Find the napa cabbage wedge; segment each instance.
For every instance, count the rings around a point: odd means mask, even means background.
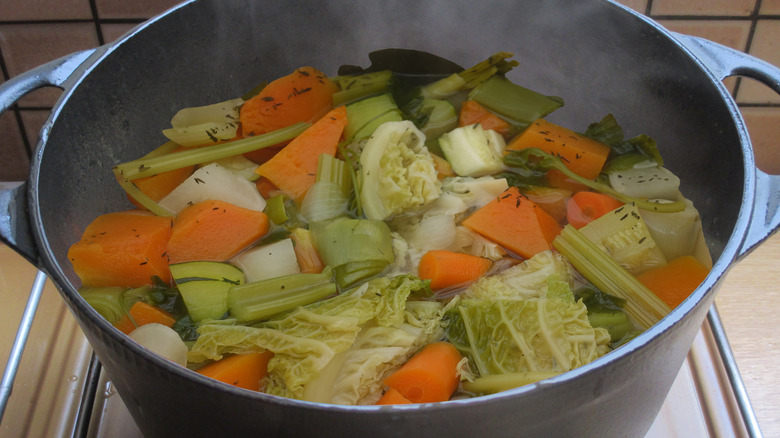
[[[409,121],[387,122],[379,126],[366,143],[359,157],[361,186],[359,197],[365,215],[368,219],[382,220],[414,208],[425,206],[437,198],[441,192],[441,184],[438,179],[432,156],[425,146],[425,136],[410,120]]]
[[[201,325],[199,329],[199,336],[188,354],[190,363],[199,363],[209,360],[218,360],[226,354],[271,350],[274,354],[268,365],[269,374],[265,384],[265,392],[290,398],[305,399],[307,385],[319,378],[324,370],[337,356],[353,347],[361,334],[368,327],[391,327],[404,329],[405,324],[420,327],[420,336],[437,336],[438,320],[431,315],[411,314],[407,311],[407,299],[413,295],[426,295],[430,293],[428,282],[413,276],[380,277],[336,296],[309,305],[303,306],[267,321],[250,326],[236,325],[235,321],[210,321]],[[373,337],[366,345],[376,346],[381,336]],[[360,378],[366,380],[383,378],[377,374],[372,377],[368,375]],[[371,355],[361,355],[367,358]]]
[[[554,276],[559,282],[563,282],[567,288],[575,287],[574,271],[570,264],[559,253],[548,250],[539,253],[517,265],[490,276],[483,277],[473,283],[464,291],[464,295],[469,298],[482,299],[525,299],[546,297],[550,284],[549,279]],[[557,282],[557,287],[561,287]]]

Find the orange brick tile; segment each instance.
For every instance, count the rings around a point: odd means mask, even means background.
[[[756,0],[654,0],[652,4],[651,14],[656,15],[702,15],[725,16],[748,16],[754,11],[756,4]]]
[[[780,108],[775,107],[759,108],[752,107],[750,108],[742,108],[741,112],[747,126],[753,146],[758,168],[766,172],[773,174],[780,174],[780,132]]]

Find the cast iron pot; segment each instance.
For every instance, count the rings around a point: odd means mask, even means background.
[[[2,239],[47,273],[60,290],[140,429],[148,436],[421,436],[643,436],[653,422],[730,266],[778,227],[778,179],[757,170],[743,120],[720,79],[736,74],[754,77],[780,92],[780,69],[704,40],[672,34],[653,22],[618,5],[597,0],[427,1],[363,1],[359,2],[203,0],[185,3],[137,27],[117,43],[62,58],[12,80],[2,86],[2,111],[29,90],[48,84],[65,89],[42,132],[27,182],[2,192]],[[112,165],[136,158],[165,141],[160,132],[179,108],[211,103],[240,95],[263,80],[275,78],[305,64],[333,74],[340,64],[368,65],[367,53],[392,46],[431,52],[467,66],[499,50],[513,51],[520,65],[510,78],[532,89],[564,97],[567,105],[550,119],[578,130],[612,112],[630,135],[645,133],[657,139],[668,167],[682,178],[682,190],[698,207],[715,264],[709,276],[691,297],[651,329],[619,349],[586,366],[552,379],[491,396],[436,404],[393,407],[349,407],[294,401],[229,387],[180,368],[140,348],[102,319],[77,293],[79,282],[66,257],[67,249],[98,214],[130,207],[111,173]]]

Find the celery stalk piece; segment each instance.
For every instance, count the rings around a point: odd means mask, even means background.
[[[486,59],[467,69],[439,80],[435,82],[425,85],[421,89],[421,96],[428,98],[443,99],[461,90],[474,88],[489,78],[497,74],[504,74],[519,64],[517,61],[505,61],[514,55],[509,52],[497,52]]]
[[[263,320],[278,314],[298,307],[316,302],[336,293],[337,289],[332,277],[332,270],[327,266],[320,274],[295,274],[234,286],[228,291],[228,305],[231,315],[241,322],[250,322]]]
[[[381,71],[357,75],[337,76],[330,79],[338,85],[341,90],[333,94],[333,105],[336,106],[350,103],[365,97],[375,94],[384,92],[388,90],[393,74],[389,69]]]
[[[544,95],[516,84],[502,76],[493,76],[472,90],[469,94],[469,98],[476,101],[488,109],[502,116],[517,125],[524,127],[529,125],[534,121],[547,115],[563,106],[564,102],[560,97]]]
[[[139,159],[114,166],[124,179],[132,180],[192,165],[196,165],[237,155],[272,146],[295,137],[305,130],[311,124],[301,122],[264,134],[233,141],[228,143],[220,144],[166,155],[149,159]]]
[[[646,287],[635,277],[615,262],[602,250],[579,231],[570,225],[566,225],[561,232],[553,241],[553,246],[568,259],[577,270],[582,273],[585,278],[602,291],[626,300],[624,309],[629,316],[637,326],[644,330],[656,323],[671,311],[670,307]]]
[[[529,371],[525,372],[486,375],[479,377],[472,381],[463,382],[462,386],[465,391],[476,394],[491,394],[515,388],[533,383],[562,374],[561,372],[551,371]]]
[[[660,202],[627,196],[616,191],[609,185],[585,178],[569,170],[559,158],[551,155],[537,148],[528,148],[518,151],[512,151],[504,156],[504,162],[507,166],[509,171],[523,174],[523,172],[555,169],[563,173],[571,179],[599,192],[607,194],[625,203],[633,203],[639,208],[645,210],[666,213],[683,211],[687,206],[683,201],[665,202]]]
[[[351,176],[345,162],[328,154],[321,154],[318,161],[318,168],[314,183],[307,192],[301,204],[300,212],[309,222],[328,220],[345,215],[349,206],[349,196],[352,186]]]

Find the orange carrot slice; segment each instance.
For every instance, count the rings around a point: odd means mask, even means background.
[[[444,250],[430,250],[423,255],[419,263],[418,272],[420,278],[430,280],[430,287],[435,290],[458,285],[465,285],[478,279],[488,271],[492,263],[489,259],[468,254]]]
[[[644,272],[636,276],[640,281],[672,308],[676,307],[696,289],[707,276],[710,270],[692,256],[683,256],[670,261],[667,265]]]
[[[332,97],[334,92],[338,91],[338,86],[330,80],[325,74],[314,68],[306,66],[299,68],[290,74],[277,79],[271,82],[258,94],[244,103],[240,111],[240,119],[243,136],[250,136],[264,134],[300,122],[313,122],[321,117],[333,107]]]
[[[268,363],[274,354],[270,351],[266,351],[262,353],[256,352],[229,356],[198,369],[197,372],[207,377],[238,387],[255,391],[260,391],[261,381],[266,377],[268,370]]]
[[[265,213],[247,209],[222,201],[210,200],[194,204],[181,211],[175,221],[168,245],[168,255],[171,263],[180,263],[190,261],[226,261],[269,231],[269,220]]]
[[[393,388],[389,388],[383,395],[376,403],[376,405],[383,405],[406,404],[412,404],[412,402],[406,398],[399,392]]]
[[[608,195],[600,193],[588,191],[582,191],[574,194],[567,202],[567,219],[570,224],[579,230],[590,222],[625,204]]]
[[[493,130],[505,137],[510,134],[510,126],[508,122],[488,110],[474,100],[468,100],[462,103],[459,116],[458,126],[467,126],[479,122],[483,129],[489,130]]]
[[[141,301],[134,303],[128,312],[130,314],[122,317],[114,326],[124,333],[129,334],[138,327],[152,323],[156,323],[164,325],[168,327],[172,327],[176,320],[172,315],[163,309]]]
[[[538,148],[552,155],[559,157],[571,171],[587,179],[593,179],[597,178],[611,150],[608,145],[581,135],[573,131],[540,118],[535,121],[521,133],[511,140],[507,145],[506,151],[519,150],[530,148]]]
[[[156,276],[166,283],[170,282],[171,275],[168,267],[167,246],[171,231],[172,218],[157,216],[145,211],[133,210],[129,211],[109,213],[100,216],[87,226],[80,241],[69,247],[68,257],[84,286],[112,286],[137,287],[154,284],[152,278]]]
[[[345,126],[347,125],[347,114],[346,107],[342,106],[334,109],[324,116],[294,139],[271,159],[262,164],[256,169],[256,173],[264,177],[284,193],[293,199],[302,199],[308,189],[315,181],[319,157],[322,153],[334,156]]]
[[[521,193],[516,187],[510,187],[498,197],[476,211],[462,222],[463,225],[475,232],[501,245],[505,248],[525,258],[529,258],[540,252],[550,249],[552,240],[560,233],[561,227],[556,220]]]
[[[455,346],[447,342],[436,342],[428,345],[414,356],[398,370],[385,378],[384,383],[391,388],[395,389],[404,397],[412,403],[425,403],[447,401],[457,389],[459,383],[458,364],[461,360],[462,356]]]

